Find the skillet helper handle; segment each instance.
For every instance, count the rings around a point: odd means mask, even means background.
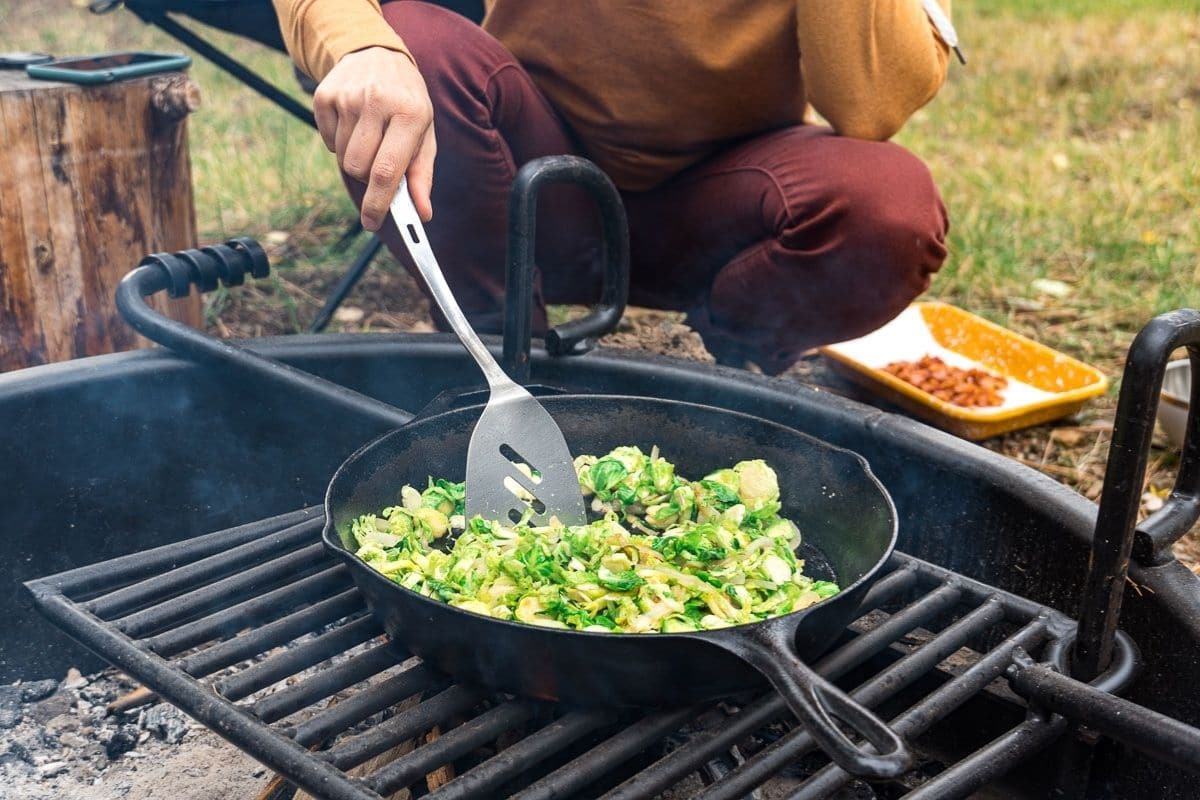
[[[503,356],[502,363],[514,381],[524,384],[529,378],[537,206],[539,192],[546,184],[565,183],[581,187],[592,197],[600,213],[604,271],[600,302],[588,315],[552,328],[545,337],[547,353],[554,356],[583,354],[593,348],[600,337],[615,330],[625,310],[629,291],[629,240],[626,216],[619,192],[609,178],[591,161],[577,156],[549,156],[530,161],[519,170],[510,193]]]
[[[1131,552],[1140,563],[1154,567],[1173,560],[1171,546],[1192,528],[1200,516],[1200,379],[1200,310],[1182,309],[1155,317],[1141,330],[1131,346],[1124,371],[1083,596],[1078,630],[1071,663],[1072,676],[1088,683],[1107,669],[1116,635]],[[1179,347],[1187,347],[1193,376],[1183,449],[1176,483],[1164,506],[1137,526],[1136,521],[1156,417],[1156,408],[1170,354]]]
[[[735,634],[736,639],[721,638],[720,645],[734,652],[763,674],[780,694],[821,750],[846,772],[867,780],[888,780],[902,775],[911,767],[912,758],[905,741],[875,714],[818,674],[795,654],[793,647],[794,627],[760,623]],[[840,720],[864,738],[869,745],[856,743],[842,732],[835,719]]]
[[[221,245],[148,256],[122,279],[116,291],[116,306],[128,324],[148,339],[187,357],[236,369],[242,375],[265,382],[274,389],[316,399],[330,404],[339,411],[389,429],[402,426],[412,419],[412,414],[342,386],[265,357],[227,341],[219,340],[160,314],[146,303],[145,298],[164,291],[172,298],[188,297],[194,285],[202,293],[242,284],[247,274],[257,279],[270,275],[267,255],[253,238],[241,237]]]

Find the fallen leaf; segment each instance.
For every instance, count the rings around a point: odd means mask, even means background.
[[[1045,309],[1045,304],[1041,301],[1029,298],[1015,297],[1007,297],[1006,302],[1009,307],[1017,311],[1039,311]]]
[[[1085,436],[1085,432],[1077,428],[1060,428],[1052,431],[1052,437],[1067,447],[1073,447],[1079,444]]]
[[[1072,291],[1072,287],[1066,283],[1058,280],[1040,278],[1032,281],[1029,287],[1034,291],[1041,294],[1049,295],[1056,298],[1066,298]]]

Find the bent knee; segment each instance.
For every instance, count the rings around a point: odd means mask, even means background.
[[[882,148],[890,152],[881,162],[873,180],[860,180],[851,185],[850,210],[853,224],[868,231],[867,237],[900,259],[919,262],[935,272],[945,257],[945,241],[948,230],[948,219],[942,199],[927,166],[913,154],[896,145],[882,144]]]
[[[785,245],[809,250],[816,244],[845,269],[856,271],[862,280],[880,281],[880,291],[890,296],[890,305],[901,308],[926,289],[946,257],[946,238],[949,226],[946,210],[928,167],[912,153],[892,143],[848,142],[846,157],[828,173],[822,212],[815,227],[799,219],[780,235]],[[813,233],[819,234],[820,242],[813,242]]]

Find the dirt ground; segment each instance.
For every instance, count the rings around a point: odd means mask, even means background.
[[[1100,368],[1114,385],[1107,395],[1091,402],[1076,416],[984,441],[981,445],[1049,475],[1096,502],[1102,489],[1122,361],[1099,353],[1077,352],[1072,352]],[[274,264],[295,259],[301,264],[275,270],[270,278],[210,297],[207,312],[211,331],[225,338],[295,333],[304,329],[316,314],[340,273],[340,267],[306,265],[286,236],[282,234],[267,242]],[[372,266],[330,324],[329,332],[433,332],[428,303],[415,281],[388,255]],[[699,336],[682,322],[682,314],[630,307],[616,332],[604,339],[602,345],[646,351],[705,362],[714,361]],[[1019,332],[1050,343],[1067,340],[1099,323],[1094,315],[1059,303],[1023,309],[1012,326]],[[1159,429],[1155,434],[1142,501],[1142,516],[1160,507],[1174,482],[1179,457]],[[879,401],[833,374],[822,357],[814,355],[800,361],[783,376],[787,380],[820,384],[830,390],[869,403]],[[1178,558],[1200,575],[1200,526],[1175,547]],[[579,313],[583,309],[551,308],[552,322]],[[1112,352],[1123,352],[1128,342],[1120,342]]]

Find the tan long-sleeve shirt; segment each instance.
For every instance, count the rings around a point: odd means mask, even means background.
[[[489,0],[483,27],[510,50],[574,131],[587,155],[597,161],[623,190],[647,190],[734,140],[801,122],[809,104],[842,135],[879,140],[890,138],[914,112],[934,96],[945,80],[949,54],[917,0],[503,0]],[[377,0],[274,0],[287,48],[300,67],[319,81],[344,54],[375,45],[407,52],[401,37],[382,18]],[[951,0],[938,0],[948,12]]]

